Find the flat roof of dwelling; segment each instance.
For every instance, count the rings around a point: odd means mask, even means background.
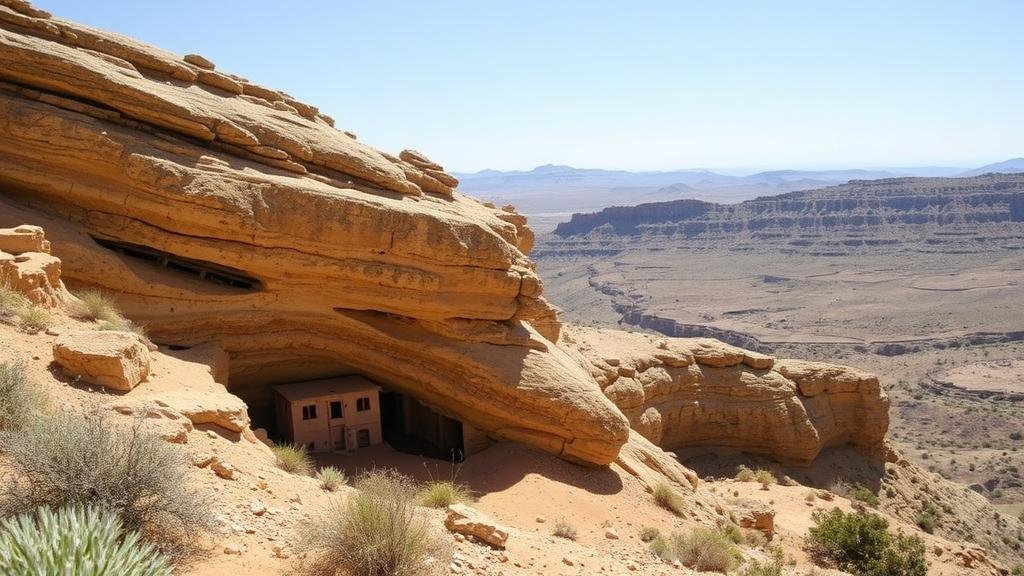
[[[341,394],[379,391],[380,387],[370,380],[362,376],[356,375],[346,376],[299,382],[273,386],[273,390],[291,402]]]

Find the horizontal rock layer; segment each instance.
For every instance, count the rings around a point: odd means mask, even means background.
[[[393,156],[364,145],[310,105],[219,70],[210,59],[194,54],[184,58],[124,37],[53,18],[20,2],[0,2],[0,213],[0,226],[43,225],[69,285],[99,288],[113,294],[126,315],[145,325],[153,341],[181,346],[217,343],[229,357],[228,389],[245,400],[256,425],[270,419],[270,386],[287,381],[348,373],[363,373],[388,388],[402,391],[495,437],[521,441],[580,462],[612,463],[629,434],[628,422],[579,365],[552,344],[560,327],[526,252],[534,240],[522,216],[454,193],[457,181],[421,153],[409,149]]]
[[[737,448],[746,452],[764,454],[786,463],[808,465],[825,447],[851,444],[879,454],[888,426],[888,400],[875,376],[846,367],[823,363],[776,359],[709,339],[667,338],[609,330],[566,327],[562,345],[574,348],[579,362],[588,368],[610,399],[624,412],[634,429],[655,444],[669,450],[700,446]]]
[[[851,182],[842,186],[794,192],[727,205],[688,199],[628,206],[611,207],[595,213],[573,215],[570,221],[559,225],[554,234],[563,238],[580,235],[592,235],[598,237],[635,236],[696,241],[716,239],[748,240],[752,238],[787,243],[794,247],[821,246],[829,241],[842,248],[876,248],[903,241],[925,237],[930,244],[972,241],[975,237],[1007,236],[1019,246],[1024,231],[1024,174],[994,174],[968,178],[901,178]],[[544,249],[556,252],[569,249],[553,241]],[[953,229],[954,234],[932,234],[928,232]]]

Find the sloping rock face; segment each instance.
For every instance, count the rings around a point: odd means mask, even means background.
[[[561,343],[576,350],[578,361],[589,370],[607,395],[626,415],[634,429],[653,443],[668,450],[699,446],[739,448],[747,452],[764,454],[788,464],[807,465],[827,446],[850,444],[881,454],[888,425],[888,398],[880,388],[877,377],[847,367],[814,362],[776,359],[710,339],[667,338],[644,334],[566,326]]]
[[[560,327],[526,252],[534,242],[522,216],[479,203],[453,191],[458,182],[421,153],[409,150],[393,157],[363,144],[311,105],[217,69],[214,63],[195,54],[184,58],[121,36],[54,18],[20,1],[2,0],[0,8],[0,226],[43,225],[70,285],[98,287],[116,295],[125,314],[145,324],[154,341],[181,346],[216,343],[230,356],[228,389],[246,401],[256,425],[271,417],[271,384],[343,373],[362,373],[498,438],[521,441],[577,461],[604,465],[614,460],[629,434],[628,422],[581,367],[553,344]]]

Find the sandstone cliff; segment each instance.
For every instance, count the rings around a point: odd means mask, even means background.
[[[203,57],[175,55],[130,39],[54,18],[21,2],[0,2],[0,224],[13,227],[29,221],[45,227],[69,284],[94,286],[116,294],[125,313],[146,325],[154,340],[182,347],[216,341],[230,356],[230,389],[247,401],[256,421],[270,410],[270,384],[343,371],[360,371],[497,437],[523,441],[572,459],[601,464],[614,460],[628,433],[628,423],[579,367],[548,341],[559,333],[554,311],[542,298],[540,283],[525,253],[533,241],[522,217],[453,193],[457,181],[416,151],[390,156],[361,143],[312,106],[217,69]]]
[[[18,0],[1,0],[0,15],[0,227],[30,223],[44,227],[65,279],[73,288],[95,287],[116,295],[123,312],[145,325],[154,341],[177,348],[209,347],[226,356],[226,388],[244,401],[255,426],[271,418],[271,386],[281,382],[358,372],[497,438],[521,442],[575,461],[600,465],[616,461],[650,485],[658,475],[696,486],[696,477],[660,449],[697,445],[742,446],[796,462],[807,463],[825,446],[849,442],[874,449],[885,434],[886,402],[875,378],[835,367],[782,362],[708,341],[672,341],[665,350],[644,337],[613,333],[600,335],[627,347],[629,355],[589,357],[572,342],[558,347],[561,327],[527,255],[534,237],[514,209],[497,209],[457,193],[457,181],[420,153],[407,150],[394,157],[363,144],[314,107],[220,70],[200,55],[181,57],[127,38],[54,18]],[[148,394],[145,383],[132,393]]]

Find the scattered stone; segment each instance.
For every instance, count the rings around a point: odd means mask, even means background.
[[[449,531],[477,538],[486,543],[497,548],[504,548],[508,537],[508,529],[498,524],[491,519],[474,509],[463,504],[452,504],[447,507],[447,516],[445,520],[445,526]]]
[[[607,539],[618,540],[619,536],[616,530],[612,527],[606,527],[604,534]]]
[[[256,501],[250,502],[249,508],[251,513],[257,516],[261,516],[267,512],[266,506],[262,502]]]
[[[210,467],[218,477],[229,480],[233,480],[237,479],[238,473],[237,469],[228,462],[220,460],[220,459],[216,457],[210,462]]]
[[[240,545],[233,543],[229,543],[224,546],[223,550],[224,554],[231,555],[239,555],[242,553],[242,549]]]

